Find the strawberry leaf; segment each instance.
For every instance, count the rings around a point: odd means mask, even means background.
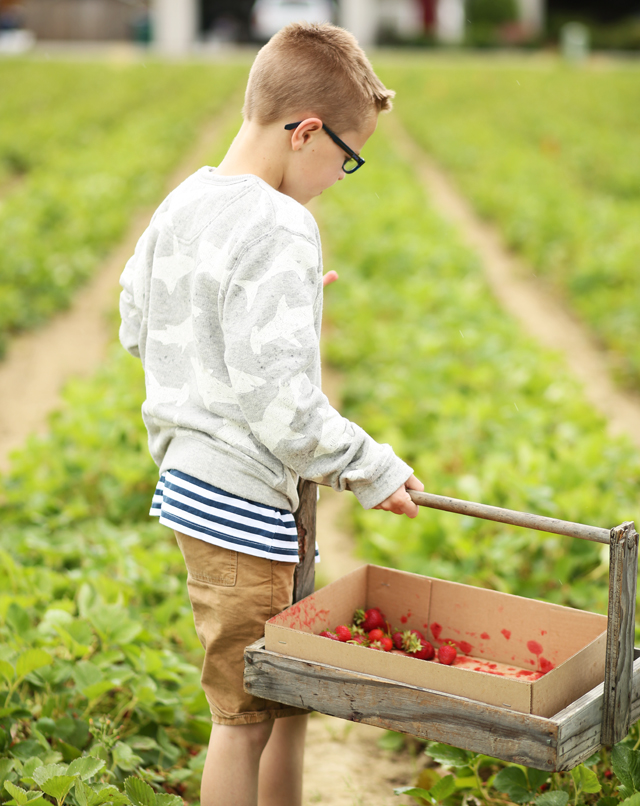
[[[455,789],[455,777],[450,774],[445,776],[432,787],[431,787],[429,791],[431,798],[437,802],[443,801],[453,793]]]
[[[559,790],[557,791],[545,792],[537,797],[534,802],[535,802],[536,806],[566,806],[569,799],[569,793]]]
[[[525,803],[532,799],[532,794],[528,787],[528,783],[527,778],[523,770],[517,766],[508,766],[501,770],[496,776],[494,780],[494,787],[499,791],[507,794],[511,801],[518,804]]]
[[[444,766],[455,767],[466,767],[474,755],[464,750],[440,743],[431,743],[424,752],[436,761]]]

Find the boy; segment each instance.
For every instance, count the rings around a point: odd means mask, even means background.
[[[417,510],[406,489],[424,489],[408,466],[333,409],[320,389],[319,342],[323,284],[320,242],[316,223],[302,205],[364,163],[358,154],[375,128],[379,111],[390,109],[393,93],[382,85],[355,39],[342,28],[294,23],[279,32],[258,54],[249,75],[241,128],[218,168],[202,168],[172,192],[158,209],[122,276],[120,340],[126,349],[143,360],[148,396],[141,410],[149,433],[150,450],[161,474],[151,512],[174,531],[188,568],[188,586],[197,631],[205,649],[202,682],[212,713],[213,727],[202,783],[202,806],[217,804],[291,806],[301,803],[305,711],[249,696],[242,687],[243,648],[262,635],[265,621],[290,604],[298,540],[292,514],[298,504],[297,483],[299,476],[355,494],[363,506],[415,517]]]

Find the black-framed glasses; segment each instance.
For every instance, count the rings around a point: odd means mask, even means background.
[[[350,156],[343,162],[342,169],[345,173],[349,174],[353,173],[365,164],[365,160],[361,157],[343,141],[328,127],[323,122],[322,127],[334,142]],[[283,127],[287,130],[295,130],[303,121],[298,122],[287,124]]]

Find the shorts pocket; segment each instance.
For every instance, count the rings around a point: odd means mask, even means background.
[[[189,579],[207,585],[226,587],[232,587],[236,585],[238,568],[238,555],[236,551],[220,547],[175,531],[177,541],[184,558],[188,573]]]

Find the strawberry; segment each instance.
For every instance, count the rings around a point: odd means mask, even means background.
[[[391,651],[394,647],[393,640],[388,636],[384,634],[380,640],[383,647],[383,650],[387,652]]]
[[[417,630],[413,629],[407,631],[414,635],[420,640],[425,640],[423,634]]]
[[[328,631],[322,631],[322,632],[318,634],[322,637],[325,637],[335,641],[340,641],[340,640],[337,635]]]
[[[352,635],[351,631],[348,626],[344,625],[340,625],[335,628],[335,633],[341,642],[346,642],[352,639]]]
[[[354,623],[355,623],[367,632],[375,628],[385,629],[385,620],[378,608],[371,608],[366,610],[357,610],[354,615]]]
[[[354,633],[352,639],[347,642],[349,643],[359,645],[367,647],[369,644],[369,640],[367,636],[359,633]]]
[[[404,649],[403,642],[403,632],[399,631],[395,631],[391,636],[396,649],[400,650]]]
[[[380,641],[385,635],[382,629],[376,628],[369,631],[368,636],[370,641]]]
[[[435,655],[435,651],[432,645],[429,641],[422,639],[420,643],[421,648],[415,653],[415,657],[419,659],[428,660],[432,660]]]
[[[438,660],[445,665],[452,665],[457,657],[456,647],[450,643],[445,643],[440,646],[438,650]]]
[[[404,640],[403,647],[411,656],[418,659],[429,660],[433,659],[435,655],[435,651],[431,643],[422,638],[418,638],[414,631],[406,631],[404,634]]]

